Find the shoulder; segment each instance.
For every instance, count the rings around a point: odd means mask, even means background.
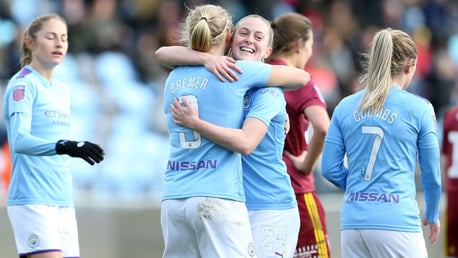
[[[245,71],[245,69],[250,70],[254,70],[262,68],[270,68],[271,66],[271,65],[264,63],[260,61],[244,60],[238,60],[237,59],[236,64]]]
[[[31,70],[26,67],[24,67],[11,77],[9,83],[23,82],[27,82],[28,81],[33,80],[33,74],[32,70]]]
[[[13,76],[11,78],[8,83],[7,88],[19,89],[19,88],[23,90],[27,89],[31,89],[35,85],[36,79],[33,75],[32,71],[26,68],[24,68],[19,71]]]
[[[31,78],[29,77],[33,74],[32,70],[27,67],[23,67],[22,69],[15,74],[13,78],[20,79]]]
[[[432,103],[426,98],[417,94],[405,90],[401,90],[402,94],[402,98],[403,100],[406,104],[408,103],[411,108],[415,110],[423,109],[424,110],[428,110],[433,109]]]

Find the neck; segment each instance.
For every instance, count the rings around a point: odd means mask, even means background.
[[[209,51],[209,53],[216,55],[221,56],[225,55],[225,47],[223,46],[224,47],[218,46],[213,46]]]
[[[392,85],[395,85],[401,87],[403,89],[405,89],[407,85],[407,80],[406,76],[401,75],[397,75],[392,78]]]
[[[48,68],[42,65],[41,63],[32,61],[29,65],[35,70],[39,73],[45,78],[50,81],[52,77],[54,69],[52,68]]]
[[[273,55],[268,59],[272,59],[281,60],[287,63],[288,66],[295,67],[295,60],[294,55],[278,54],[274,55]]]

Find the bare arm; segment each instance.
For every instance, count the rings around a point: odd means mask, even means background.
[[[219,80],[224,81],[226,79],[232,82],[239,79],[237,73],[241,74],[243,71],[235,64],[235,60],[233,58],[225,56],[219,56],[204,52],[197,51],[183,46],[165,46],[167,47],[162,47],[156,50],[155,55],[158,61],[168,67],[172,67],[180,65],[204,65],[206,69],[215,74]]]
[[[292,90],[300,88],[306,85],[310,80],[310,74],[302,69],[300,69],[283,65],[272,65],[272,71],[266,86],[280,86],[286,89]]]
[[[325,135],[326,135],[330,120],[328,115],[326,109],[320,106],[310,106],[304,110],[304,113],[308,120],[309,120],[313,130],[312,135],[308,144],[308,150],[304,152],[299,156],[294,156],[290,153],[285,151],[285,155],[287,155],[291,160],[294,163],[295,167],[307,175],[312,173],[317,161],[321,154],[323,149]]]
[[[218,126],[200,119],[195,109],[190,104],[186,98],[182,98],[182,103],[177,99],[175,99],[173,104],[171,104],[171,112],[174,117],[174,122],[192,129],[219,145],[245,155],[247,155],[253,151],[258,145],[267,132],[267,125],[259,119],[249,117],[245,119],[242,129],[229,128]]]
[[[308,174],[312,172],[318,159],[322,152],[324,141],[329,125],[329,117],[325,108],[318,106],[311,106],[306,108],[304,112],[311,125],[313,130],[312,135],[308,144],[308,150],[303,165],[301,169],[304,173]]]

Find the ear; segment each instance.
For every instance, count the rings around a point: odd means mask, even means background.
[[[268,47],[266,51],[263,56],[263,60],[268,58],[271,54],[273,50],[271,47]]]
[[[228,29],[226,35],[226,40],[227,42],[232,43],[232,33],[230,29]]]
[[[33,38],[29,36],[26,36],[24,40],[24,43],[27,48],[31,50],[32,50],[34,43],[33,45],[34,41],[33,43]]]
[[[294,48],[296,52],[299,52],[302,48],[304,44],[303,40],[302,39],[298,39],[298,41],[297,39],[294,45]]]
[[[415,64],[415,60],[413,59],[409,59],[406,65],[405,64],[404,72],[406,73],[410,73],[412,69],[414,69]]]

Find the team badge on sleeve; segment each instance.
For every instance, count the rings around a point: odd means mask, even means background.
[[[14,87],[13,92],[13,100],[15,101],[19,101],[23,99],[24,99],[25,91],[25,86],[23,85],[18,85]]]

